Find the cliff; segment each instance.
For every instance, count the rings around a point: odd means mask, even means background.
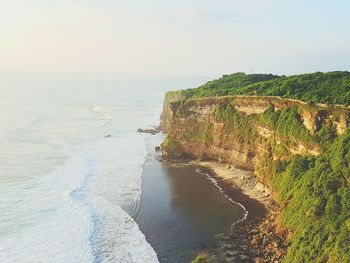
[[[284,233],[288,233],[287,241],[289,246],[282,262],[350,262],[350,128],[350,108],[344,105],[350,105],[350,72],[332,72],[324,73],[319,72],[292,76],[279,76],[259,74],[234,73],[209,82],[197,88],[167,93],[162,116],[161,128],[168,133],[162,147],[164,154],[172,158],[184,155],[201,160],[213,160],[253,171],[258,181],[268,188],[279,209],[276,219],[276,230],[282,227]],[[271,235],[271,230],[263,231],[258,235],[264,238]],[[262,249],[268,250],[271,245],[263,242]]]
[[[320,152],[325,137],[335,137],[343,132],[349,126],[350,118],[350,108],[341,106],[329,106],[322,104],[310,105],[301,101],[272,96],[228,96],[209,98],[185,99],[181,92],[168,92],[165,97],[164,106],[161,121],[161,128],[168,133],[165,141],[162,146],[164,153],[169,156],[174,157],[185,155],[202,160],[215,160],[241,168],[253,170],[259,181],[269,186],[271,185],[271,169],[278,169],[277,165],[268,169],[265,162],[274,161],[285,161],[296,155],[310,155],[317,156]]]
[[[163,110],[161,114],[160,123],[160,124],[159,128],[164,131],[167,131],[170,126],[171,126],[173,118],[173,114],[176,110],[176,109],[172,107],[172,103],[186,99],[185,98],[185,96],[179,91],[167,91],[165,95],[163,106]]]

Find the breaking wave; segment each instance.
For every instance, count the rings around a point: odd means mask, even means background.
[[[75,152],[71,153],[67,161],[45,177],[38,178],[27,192],[31,197],[30,202],[26,203],[28,209],[35,212],[31,212],[32,226],[27,219],[26,223],[19,232],[9,235],[3,235],[0,240],[0,258],[6,258],[6,262],[103,262],[107,263],[112,262],[158,262],[156,253],[146,241],[145,237],[132,217],[137,211],[141,190],[141,179],[142,167],[146,154],[144,138],[135,134],[120,137],[102,138],[94,142],[79,147]]]

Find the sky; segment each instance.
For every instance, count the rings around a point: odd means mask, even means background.
[[[150,76],[192,76],[219,75],[236,72],[252,72],[282,74],[288,75],[306,72],[341,70],[350,70],[350,36],[349,32],[350,18],[350,1],[342,0],[215,0],[179,0],[175,1],[159,0],[120,1],[115,0],[0,0],[0,71],[49,72],[84,72],[91,73],[106,72],[133,76],[137,75]]]

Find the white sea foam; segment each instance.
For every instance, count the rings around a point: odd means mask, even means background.
[[[86,168],[81,160],[78,156],[73,155],[66,163],[44,178],[38,180],[27,194],[30,198],[30,200],[24,196],[23,201],[32,211],[26,213],[31,218],[25,218],[23,226],[17,230],[16,234],[1,236],[0,241],[0,258],[5,259],[6,257],[6,262],[80,262],[93,262],[93,257],[89,243],[90,230],[92,225],[88,211],[82,206],[66,197],[66,192],[77,187],[87,174]]]
[[[38,82],[19,75],[17,79],[26,79],[23,83],[11,82],[0,98],[0,104],[5,105],[1,115],[0,146],[0,262],[17,262],[21,263],[54,262],[74,263],[97,262],[157,262],[156,254],[132,218],[136,211],[139,202],[142,165],[145,155],[145,147],[143,139],[132,133],[139,127],[145,127],[151,124],[149,117],[160,110],[161,92],[158,98],[143,86],[136,90],[132,90],[119,84],[119,79],[115,78],[115,85],[106,84],[104,75],[98,85],[102,89],[96,89],[95,76],[90,83],[87,76],[76,82],[69,77],[59,84],[56,77],[42,81],[43,75]]]
[[[146,241],[144,236],[136,223],[130,215],[135,215],[141,192],[141,180],[142,166],[146,154],[145,143],[144,139],[136,134],[132,135],[105,139],[98,142],[87,145],[81,154],[89,165],[91,175],[88,179],[85,189],[79,190],[86,193],[87,197],[87,204],[95,219],[95,231],[93,237],[90,241],[98,262],[158,262],[157,257],[153,249]]]
[[[34,209],[31,220],[26,220],[27,224],[16,234],[0,236],[0,258],[10,262],[70,262],[74,263],[93,262],[158,262],[156,254],[131,216],[136,212],[141,190],[141,172],[146,152],[143,138],[134,134],[126,136],[120,137],[103,138],[80,147],[64,164],[47,176],[37,181],[32,189],[33,193],[28,193],[32,198],[26,205]]]
[[[112,117],[103,107],[99,106],[95,106],[91,109],[102,118],[108,120],[112,119]]]
[[[237,224],[241,222],[242,222],[248,218],[248,210],[240,203],[234,200],[228,195],[225,192],[220,185],[219,185],[217,180],[209,173],[200,168],[197,168],[196,171],[201,174],[206,176],[219,190],[225,197],[228,200],[232,203],[237,205],[241,207],[242,208],[244,212],[243,217],[239,220],[235,222],[231,225],[231,229],[232,228]]]

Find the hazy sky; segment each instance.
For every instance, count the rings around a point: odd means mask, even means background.
[[[108,0],[0,0],[0,70],[84,72],[113,72],[125,74],[158,75],[213,75],[238,71],[289,74],[304,72],[338,70],[350,70],[350,0],[227,0],[206,1],[180,0],[175,1],[155,0],[126,1]]]

